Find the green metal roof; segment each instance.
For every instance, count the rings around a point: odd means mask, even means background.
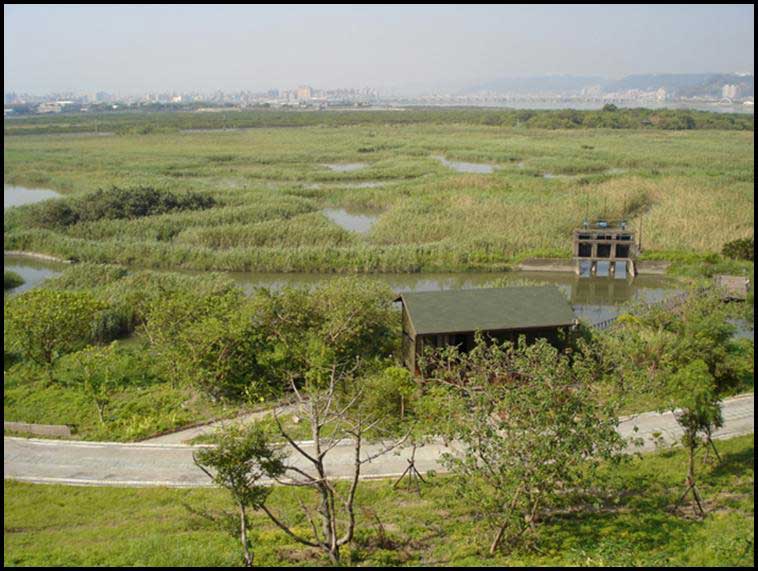
[[[515,287],[404,293],[399,296],[405,306],[416,335],[505,330],[566,326],[573,324],[575,319],[573,309],[556,286],[537,287]]]

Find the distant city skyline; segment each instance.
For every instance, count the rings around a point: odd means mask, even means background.
[[[38,94],[57,92],[109,92],[125,94],[152,92],[262,91],[310,86],[323,89],[362,88],[409,94],[459,90],[501,79],[550,75],[579,75],[618,78],[632,74],[662,73],[753,72],[754,42],[754,5],[494,6],[333,6],[234,6],[154,6],[5,5],[4,10],[4,91]]]

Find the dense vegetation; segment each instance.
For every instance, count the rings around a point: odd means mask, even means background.
[[[396,365],[399,316],[391,307],[392,292],[367,278],[336,278],[311,289],[258,290],[248,297],[221,276],[193,277],[76,263],[59,277],[34,290],[12,298],[6,306],[4,397],[6,419],[73,425],[80,439],[134,440],[211,417],[228,416],[266,400],[297,396],[310,438],[327,454],[334,446],[408,439],[421,446],[432,434],[469,443],[461,453],[444,457],[452,477],[434,478],[419,500],[391,510],[389,487],[358,485],[359,463],[349,489],[329,476],[292,482],[297,491],[265,490],[246,479],[224,480],[238,506],[236,538],[242,521],[246,560],[277,562],[347,562],[428,563],[425,558],[443,556],[455,561],[542,562],[619,561],[631,557],[645,562],[638,541],[663,559],[709,561],[707,551],[682,549],[683,538],[655,539],[650,530],[663,522],[690,538],[692,533],[719,551],[734,547],[729,560],[742,561],[753,551],[743,503],[721,498],[723,485],[744,486],[743,480],[720,479],[732,460],[720,442],[718,462],[712,467],[693,454],[707,445],[713,423],[696,425],[690,435],[690,467],[696,464],[701,513],[672,503],[681,490],[684,462],[678,453],[649,473],[644,463],[618,468],[620,441],[614,427],[620,406],[640,406],[640,393],[662,410],[682,405],[682,388],[698,398],[707,390],[715,407],[724,396],[753,386],[753,346],[731,340],[730,309],[715,296],[698,291],[674,312],[655,308],[633,312],[608,332],[584,332],[565,354],[545,343],[496,346],[481,343],[468,356],[442,349],[427,355],[434,365],[419,384]],[[278,422],[279,441],[259,431],[232,436],[227,452],[198,458],[233,477],[265,458],[274,459],[275,447],[303,435]],[[199,504],[172,516],[219,546],[212,561],[231,563],[239,551],[214,532],[209,522],[224,532],[231,530],[219,496],[198,492]],[[573,552],[588,526],[607,525],[616,530],[616,517],[626,527],[639,520],[638,539],[595,552],[596,536]],[[430,515],[420,520],[459,540],[440,544],[403,522],[420,502]],[[138,338],[107,343],[100,336],[103,313],[114,312]],[[94,556],[144,561],[112,544]],[[731,509],[727,544],[708,533],[723,530],[721,505]],[[173,552],[161,548],[165,532],[150,551],[173,559]],[[272,531],[260,517],[261,510],[288,534]],[[26,520],[30,513],[23,500],[15,516]],[[38,501],[25,487],[13,487],[14,493]],[[320,517],[333,537],[314,531]],[[309,459],[323,472],[322,455]],[[704,364],[691,375],[689,360]],[[694,513],[702,518],[699,525],[688,519]],[[282,469],[275,461],[265,471]]]
[[[347,359],[360,354],[367,360],[363,372],[387,366],[395,349],[398,318],[391,306],[392,292],[377,282],[348,278],[325,282],[313,291],[289,289],[274,293],[262,290],[247,298],[232,281],[217,275],[195,277],[146,271],[127,272],[123,267],[77,263],[41,287],[7,300],[4,311],[6,370],[4,386],[4,417],[32,422],[68,424],[76,429],[77,437],[86,439],[135,440],[217,415],[227,415],[284,395],[293,379],[300,383],[324,359]],[[109,394],[107,407],[102,402],[101,394]]]
[[[577,128],[652,129],[676,130],[689,129],[729,129],[750,130],[754,129],[754,116],[750,114],[715,113],[691,110],[621,109],[610,105],[599,111],[556,110],[472,109],[461,108],[457,109],[411,108],[400,111],[284,111],[266,110],[244,111],[231,109],[214,112],[184,112],[162,113],[136,112],[84,113],[40,116],[6,120],[4,127],[5,135],[92,132],[140,133],[169,132],[181,129],[234,129],[243,128],[370,125],[405,124],[462,124],[555,129]]]
[[[45,228],[64,228],[75,224],[107,220],[133,219],[170,213],[175,211],[207,209],[216,203],[212,197],[194,193],[177,194],[165,191],[161,192],[149,187],[140,186],[135,188],[119,188],[115,186],[109,189],[100,189],[88,195],[86,199],[72,200],[51,200],[38,205],[33,209],[32,223]]]
[[[753,236],[753,132],[580,129],[550,130],[454,123],[391,124],[382,123],[333,126],[116,136],[5,137],[5,182],[54,188],[67,194],[60,204],[69,205],[88,199],[100,188],[145,186],[180,195],[191,192],[214,198],[217,206],[203,210],[179,210],[136,218],[86,220],[52,229],[38,222],[39,210],[60,207],[34,205],[10,209],[4,215],[4,240],[7,249],[38,251],[66,258],[154,267],[249,271],[400,272],[503,269],[526,257],[570,256],[570,231],[586,217],[626,217],[641,236],[644,256],[671,259],[679,255],[703,257],[720,252],[727,241]],[[324,208],[344,208],[350,213],[374,216],[376,222],[367,234],[349,231],[325,216]],[[496,169],[488,174],[457,172],[436,158],[483,163]],[[360,163],[366,166],[347,172],[332,171],[325,164]],[[175,119],[170,114],[152,117],[160,126]]]
[[[722,250],[722,254],[727,257],[733,259],[753,261],[754,259],[754,239],[751,237],[731,241],[725,244]]]
[[[4,291],[6,291],[18,287],[24,283],[23,277],[12,271],[4,270]]]
[[[413,490],[393,489],[391,482],[366,482],[359,490],[359,534],[344,555],[346,564],[373,566],[401,565],[534,566],[752,566],[754,561],[753,502],[754,462],[753,435],[719,442],[723,462],[705,467],[702,477],[702,492],[709,500],[710,513],[702,520],[686,518],[667,509],[681,493],[683,451],[668,451],[632,460],[613,475],[608,484],[611,491],[617,492],[617,501],[596,498],[577,509],[554,512],[538,527],[534,541],[507,553],[485,556],[487,544],[480,525],[471,516],[471,507],[456,496],[453,480],[439,476],[423,487],[420,498]],[[6,565],[99,565],[236,566],[241,562],[238,539],[198,513],[228,509],[227,492],[218,490],[125,489],[24,484],[5,481],[5,538],[4,561]],[[257,565],[323,565],[328,562],[317,550],[297,547],[259,511],[249,515]],[[270,500],[286,508],[286,516],[297,517],[302,490],[276,487]]]
[[[399,342],[399,316],[389,304],[393,294],[383,285],[373,280],[348,279],[326,280],[310,291],[293,288],[274,293],[262,289],[248,297],[228,278],[218,275],[190,276],[167,272],[137,271],[115,266],[82,263],[69,266],[62,274],[45,282],[40,288],[7,300],[5,311],[5,415],[8,420],[74,425],[80,438],[134,440],[217,415],[227,415],[288,393],[291,378],[300,382],[330,361],[347,363],[357,354],[366,359],[361,372],[381,371],[394,364],[392,356]],[[77,365],[76,351],[89,343],[101,347],[115,340],[119,349],[90,357],[103,358],[106,363],[132,362],[131,375],[119,376],[112,405],[103,422],[98,419],[95,404]],[[743,341],[736,346],[725,344],[730,360],[747,367],[732,393],[752,389],[751,345]],[[648,390],[631,391],[624,411],[640,411],[658,407],[658,400]],[[753,312],[751,303],[726,306],[730,312],[710,311],[712,318],[720,320]],[[95,311],[85,314],[80,309],[82,299]]]
[[[699,289],[677,308],[634,308],[606,332],[581,331],[564,354],[546,344],[480,346],[466,356],[451,350],[426,355],[435,365],[419,384],[397,364],[400,320],[389,289],[368,278],[336,278],[307,289],[257,290],[246,296],[231,280],[213,273],[200,277],[132,269],[119,265],[229,270],[364,272],[503,268],[525,256],[568,256],[570,230],[585,217],[627,218],[641,231],[645,258],[674,260],[678,273],[702,276],[728,271],[753,272],[744,250],[753,232],[752,119],[704,114],[607,109],[601,112],[419,111],[367,114],[237,114],[235,120],[260,121],[258,130],[183,134],[179,128],[227,120],[218,114],[63,116],[6,123],[7,131],[81,130],[93,118],[124,136],[5,136],[5,182],[53,187],[69,194],[60,200],[10,209],[4,213],[4,246],[82,260],[39,288],[7,299],[4,311],[4,411],[6,420],[70,425],[83,440],[133,440],[289,398],[302,407],[298,429],[277,421],[278,440],[269,442],[267,431],[231,435],[228,447],[199,459],[228,475],[222,479],[236,504],[236,547],[209,515],[229,502],[215,491],[65,490],[7,484],[6,563],[238,564],[240,527],[249,564],[248,533],[257,563],[476,564],[749,564],[752,560],[752,448],[745,439],[718,446],[723,456],[712,466],[696,456],[720,422],[719,400],[753,387],[753,343],[733,340],[736,308]],[[264,490],[242,477],[237,455],[252,465],[279,443],[306,436],[331,451],[334,443],[405,437],[421,446],[432,434],[469,443],[462,455],[444,459],[452,477],[436,478],[417,499],[382,484],[359,485],[359,461],[352,484],[343,486],[325,473],[321,457],[308,459],[321,477],[294,483],[297,490]],[[682,492],[686,455],[672,452],[616,465],[619,443],[614,428],[619,411],[682,409],[691,482],[697,466],[698,511],[671,507]],[[327,206],[374,212],[379,219],[367,235],[347,231],[323,215]],[[436,156],[496,166],[490,174],[455,173]],[[327,168],[328,163],[363,162],[365,167],[342,172]],[[273,509],[284,522],[275,530],[258,510]],[[751,132],[671,131],[727,127]]]

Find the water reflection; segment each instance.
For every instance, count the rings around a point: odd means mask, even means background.
[[[353,172],[362,169],[368,165],[365,163],[332,163],[328,164],[322,165],[335,172]]]
[[[368,233],[378,218],[378,212],[369,210],[339,209],[333,209],[327,208],[322,211],[328,218],[345,229],[364,234]]]
[[[22,293],[34,287],[43,281],[59,274],[68,266],[64,263],[47,261],[41,261],[23,256],[4,255],[4,270],[14,272],[21,276],[25,283],[11,290],[11,294],[15,294]]]
[[[488,174],[493,173],[496,167],[495,166],[483,163],[475,163],[456,161],[450,161],[439,155],[436,155],[432,157],[442,163],[442,164],[459,172],[467,173]]]
[[[4,184],[4,209],[11,207],[39,202],[53,198],[61,197],[60,193],[47,189],[36,189],[19,186],[7,185]]]
[[[662,276],[638,276],[633,280],[594,277],[580,278],[572,273],[546,272],[512,272],[508,273],[472,272],[461,273],[370,274],[366,276],[382,282],[396,292],[431,291],[488,287],[510,282],[518,284],[524,281],[555,285],[566,295],[579,318],[591,323],[603,321],[619,314],[626,302],[655,302],[680,292],[670,280]],[[289,286],[312,287],[324,280],[335,278],[335,274],[289,273],[230,272],[226,274],[249,293],[259,287],[276,290]],[[27,282],[16,291],[24,291],[59,273],[65,268],[64,264],[6,255],[4,259],[5,267],[21,275]],[[181,273],[196,275],[204,273],[199,271],[185,271]]]
[[[387,185],[390,181],[364,181],[360,182],[336,183],[310,183],[303,185],[303,188],[311,190],[317,190],[326,187],[351,188],[379,188]]]

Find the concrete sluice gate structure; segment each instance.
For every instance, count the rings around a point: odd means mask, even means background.
[[[614,222],[598,221],[592,224],[585,222],[581,228],[574,230],[573,235],[573,252],[576,273],[581,277],[612,277],[622,279],[636,276],[635,259],[639,249],[635,241],[634,232],[628,228],[626,222]]]

